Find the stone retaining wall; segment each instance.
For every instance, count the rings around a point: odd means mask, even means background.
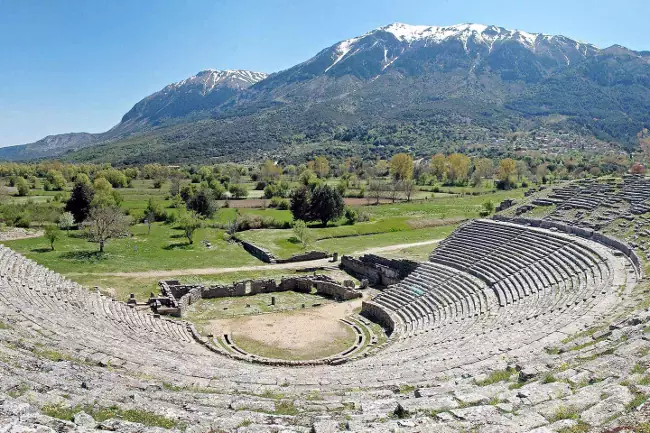
[[[324,259],[329,257],[329,253],[325,251],[310,251],[303,253],[294,255],[287,259],[276,259],[276,263],[289,263],[307,261],[317,260]]]
[[[248,241],[240,240],[240,242],[245,250],[252,255],[262,261],[266,263],[276,263],[277,259],[272,253]]]
[[[625,243],[615,238],[596,231],[592,229],[580,227],[561,222],[521,217],[510,218],[502,215],[494,215],[493,219],[500,221],[511,222],[524,225],[529,225],[533,227],[538,227],[546,229],[556,229],[562,232],[592,240],[607,246],[618,250],[624,253],[631,261],[634,265],[638,274],[643,275],[643,268],[642,263],[635,251]]]
[[[389,311],[385,309],[381,306],[371,301],[364,301],[362,304],[362,309],[360,313],[363,316],[379,324],[384,327],[389,335],[392,334],[396,327],[396,320]]]
[[[324,259],[329,257],[329,253],[325,251],[310,251],[294,255],[286,259],[277,258],[274,254],[259,246],[247,241],[239,240],[245,250],[253,256],[266,263],[289,263]]]
[[[406,260],[390,259],[372,254],[368,254],[357,258],[349,256],[343,256],[341,260],[341,268],[347,272],[361,279],[367,279],[370,284],[386,286],[397,283],[408,276],[417,266],[417,262]]]
[[[201,299],[210,299],[226,297],[234,297],[251,296],[263,293],[271,293],[287,291],[294,291],[304,293],[310,293],[315,286],[317,294],[334,298],[338,300],[347,300],[357,298],[362,296],[360,292],[352,287],[346,287],[323,275],[282,278],[279,284],[274,279],[262,280],[248,280],[235,282],[231,285],[215,285],[207,287],[199,285],[183,285],[176,281],[159,281],[162,298],[169,298],[166,300],[178,310],[175,315],[181,316],[187,307]],[[179,299],[175,297],[181,295]]]

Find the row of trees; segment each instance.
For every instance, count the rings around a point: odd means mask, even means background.
[[[29,164],[11,163],[0,163],[0,177],[8,178],[10,186],[16,186],[19,194],[28,194],[28,188],[38,188],[41,181],[45,190],[62,190],[68,182],[76,182],[77,176],[84,175],[93,180],[104,178],[115,188],[130,187],[137,178],[153,180],[154,187],[159,188],[168,181],[172,187],[179,185],[181,179],[188,179],[197,184],[208,182],[219,198],[225,198],[227,191],[234,198],[244,198],[248,191],[240,185],[246,175],[260,184],[260,190],[269,184],[280,184],[283,179],[297,181],[305,177],[326,178],[352,176],[356,179],[366,180],[388,178],[398,181],[412,180],[421,185],[439,182],[457,185],[477,184],[499,174],[501,160],[514,160],[518,182],[524,178],[541,183],[544,179],[565,179],[614,173],[623,174],[636,162],[650,164],[650,134],[645,129],[638,134],[640,153],[635,162],[629,155],[621,153],[610,153],[594,155],[574,152],[561,155],[549,155],[534,151],[520,151],[506,158],[470,157],[461,153],[438,154],[431,157],[414,159],[405,153],[395,155],[389,160],[366,160],[356,157],[330,161],[325,156],[319,156],[303,164],[295,165],[284,165],[268,160],[259,165],[222,164],[214,165],[191,165],[179,167],[148,164],[140,167],[114,168],[107,164],[70,164],[53,161]]]

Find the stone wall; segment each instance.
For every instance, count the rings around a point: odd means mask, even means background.
[[[499,212],[507,209],[511,207],[516,203],[515,200],[509,199],[504,199],[496,208],[496,212]]]
[[[239,240],[245,250],[255,257],[262,261],[266,263],[276,263],[277,259],[272,253],[254,244],[243,240]]]
[[[342,269],[360,279],[367,279],[370,284],[386,286],[397,283],[408,276],[417,266],[417,262],[406,260],[390,259],[372,254],[369,254],[356,258],[349,256],[343,256],[340,265]]]
[[[359,279],[367,279],[371,285],[382,285],[382,277],[379,270],[375,267],[365,263],[359,259],[354,257],[345,255],[341,259],[340,267],[351,275],[353,275]]]
[[[294,255],[287,259],[276,259],[276,263],[288,263],[306,261],[317,260],[324,259],[329,257],[329,253],[325,251],[311,251],[303,253]]]
[[[315,286],[317,294],[334,298],[338,300],[347,300],[362,297],[361,293],[352,287],[347,287],[338,283],[327,276],[319,275],[283,278],[279,284],[273,279],[261,280],[250,280],[235,282],[230,285],[215,285],[207,287],[199,285],[183,285],[176,281],[159,281],[161,297],[155,299],[165,302],[177,309],[173,314],[181,316],[187,307],[201,299],[210,299],[228,297],[236,297],[251,296],[263,293],[271,293],[287,291],[294,291],[304,293],[310,293]],[[181,295],[178,299],[175,295]]]
[[[198,287],[193,288],[187,293],[180,298],[178,302],[178,306],[180,315],[182,315],[182,313],[187,307],[196,302],[202,298],[202,290]]]
[[[316,288],[317,290],[317,294],[332,297],[338,300],[348,300],[358,298],[362,296],[360,292],[352,288],[345,287],[339,284],[328,281],[315,281]]]
[[[379,324],[384,327],[389,335],[392,334],[395,329],[396,325],[396,320],[390,312],[378,304],[371,301],[363,301],[362,306],[361,315]]]
[[[501,221],[509,222],[547,229],[555,229],[561,232],[581,237],[595,241],[614,249],[618,250],[625,254],[633,263],[638,274],[642,276],[643,270],[642,263],[635,251],[625,243],[617,239],[589,228],[585,228],[556,221],[552,221],[520,217],[510,218],[500,215],[494,215],[493,219]]]

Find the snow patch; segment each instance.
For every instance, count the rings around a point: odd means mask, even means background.
[[[352,49],[352,45],[360,38],[354,38],[352,39],[346,40],[338,44],[336,51],[337,56],[333,63],[328,67],[326,68],[324,72],[328,71],[343,59],[348,52]]]

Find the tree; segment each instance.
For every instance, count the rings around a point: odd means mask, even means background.
[[[408,201],[410,202],[411,198],[412,195],[415,189],[416,185],[415,181],[412,179],[406,179],[401,181],[401,187]]]
[[[494,170],[494,164],[492,160],[488,158],[480,158],[475,161],[474,168],[474,172],[472,176],[472,182],[473,186],[480,186],[485,179],[489,177],[493,176]]]
[[[642,153],[643,159],[645,163],[650,163],[650,133],[647,128],[645,128],[637,134],[639,141],[639,145]]]
[[[431,173],[438,181],[442,181],[445,176],[446,176],[447,172],[447,160],[445,155],[439,153],[433,156],[431,160]]]
[[[451,182],[455,184],[462,184],[467,182],[470,165],[470,159],[466,155],[455,153],[450,155],[447,159],[449,166],[448,177]]]
[[[271,160],[266,160],[260,169],[260,175],[261,179],[268,182],[279,179],[282,173],[282,169],[278,166]]]
[[[306,249],[309,244],[311,240],[306,223],[302,220],[295,220],[292,225],[293,232],[296,238],[301,244],[303,249]]]
[[[482,204],[482,206],[486,213],[489,215],[493,213],[495,209],[494,203],[490,200],[488,200]]]
[[[107,207],[116,206],[116,202],[115,197],[113,194],[113,188],[109,181],[102,177],[96,179],[93,183],[94,195],[92,202],[92,207]]]
[[[208,188],[202,188],[192,197],[190,199],[187,205],[187,209],[195,212],[206,218],[211,218],[215,214],[218,209],[218,205],[214,197],[213,191]]]
[[[390,170],[390,166],[387,160],[380,159],[378,160],[377,160],[374,167],[375,173],[376,176],[380,177],[384,177],[388,175]]]
[[[193,238],[195,231],[201,227],[201,222],[199,218],[197,213],[193,212],[189,212],[182,217],[179,222],[179,226],[183,231],[186,238],[187,238],[190,245],[193,244]]]
[[[322,184],[315,187],[310,200],[310,217],[314,220],[320,220],[325,227],[328,222],[341,217],[344,210],[344,200],[337,189],[326,184]]]
[[[324,156],[319,156],[314,159],[313,169],[316,174],[319,178],[324,178],[328,176],[330,168],[329,167],[329,163],[328,159]]]
[[[75,220],[73,214],[70,212],[65,212],[59,216],[58,221],[58,227],[61,229],[65,230],[69,233],[70,228],[75,224]]]
[[[393,204],[399,198],[399,194],[401,190],[401,187],[400,182],[396,181],[392,181],[388,186],[388,190],[389,196]]]
[[[231,184],[229,187],[229,191],[232,197],[236,199],[243,199],[247,197],[248,195],[248,189],[243,185],[235,184]]]
[[[299,181],[301,184],[306,186],[311,184],[315,182],[316,180],[316,176],[311,170],[307,169],[303,170],[299,177]]]
[[[95,179],[102,178],[106,179],[114,188],[123,188],[128,186],[129,181],[126,175],[121,171],[114,168],[107,168],[109,169],[102,170],[95,175]]]
[[[390,172],[394,179],[394,180],[399,181],[410,179],[413,177],[414,165],[413,158],[409,155],[405,153],[398,153],[392,157],[390,164]]]
[[[170,197],[174,197],[178,195],[180,192],[180,178],[179,176],[175,176],[171,178],[170,187]]]
[[[47,179],[52,189],[55,190],[60,191],[64,189],[66,185],[66,181],[61,172],[57,170],[50,170],[47,174]]]
[[[61,233],[59,229],[59,228],[52,224],[45,226],[45,237],[50,243],[51,250],[54,251],[55,249],[54,245],[56,241],[60,238]]]
[[[94,198],[94,190],[90,184],[86,175],[85,179],[82,178],[76,182],[70,198],[66,203],[65,210],[73,215],[75,221],[80,223],[86,220],[91,210],[91,204]]]
[[[290,195],[290,210],[295,220],[310,220],[310,208],[311,190],[305,185],[300,185],[293,190]]]
[[[497,176],[502,185],[503,189],[510,189],[514,184],[514,177],[517,172],[517,166],[516,161],[510,158],[506,158],[500,161]]]
[[[83,222],[86,235],[91,242],[99,243],[100,253],[103,253],[106,242],[110,239],[127,235],[129,230],[130,222],[130,218],[123,213],[117,206],[109,206],[105,207],[96,207],[91,210],[87,221]]]
[[[375,204],[379,204],[379,203],[383,189],[383,183],[378,179],[370,179],[368,186],[368,196],[375,199]]]
[[[20,176],[14,181],[14,186],[16,187],[18,196],[25,196],[29,195],[29,189],[30,191],[29,185],[27,181],[24,177]]]

